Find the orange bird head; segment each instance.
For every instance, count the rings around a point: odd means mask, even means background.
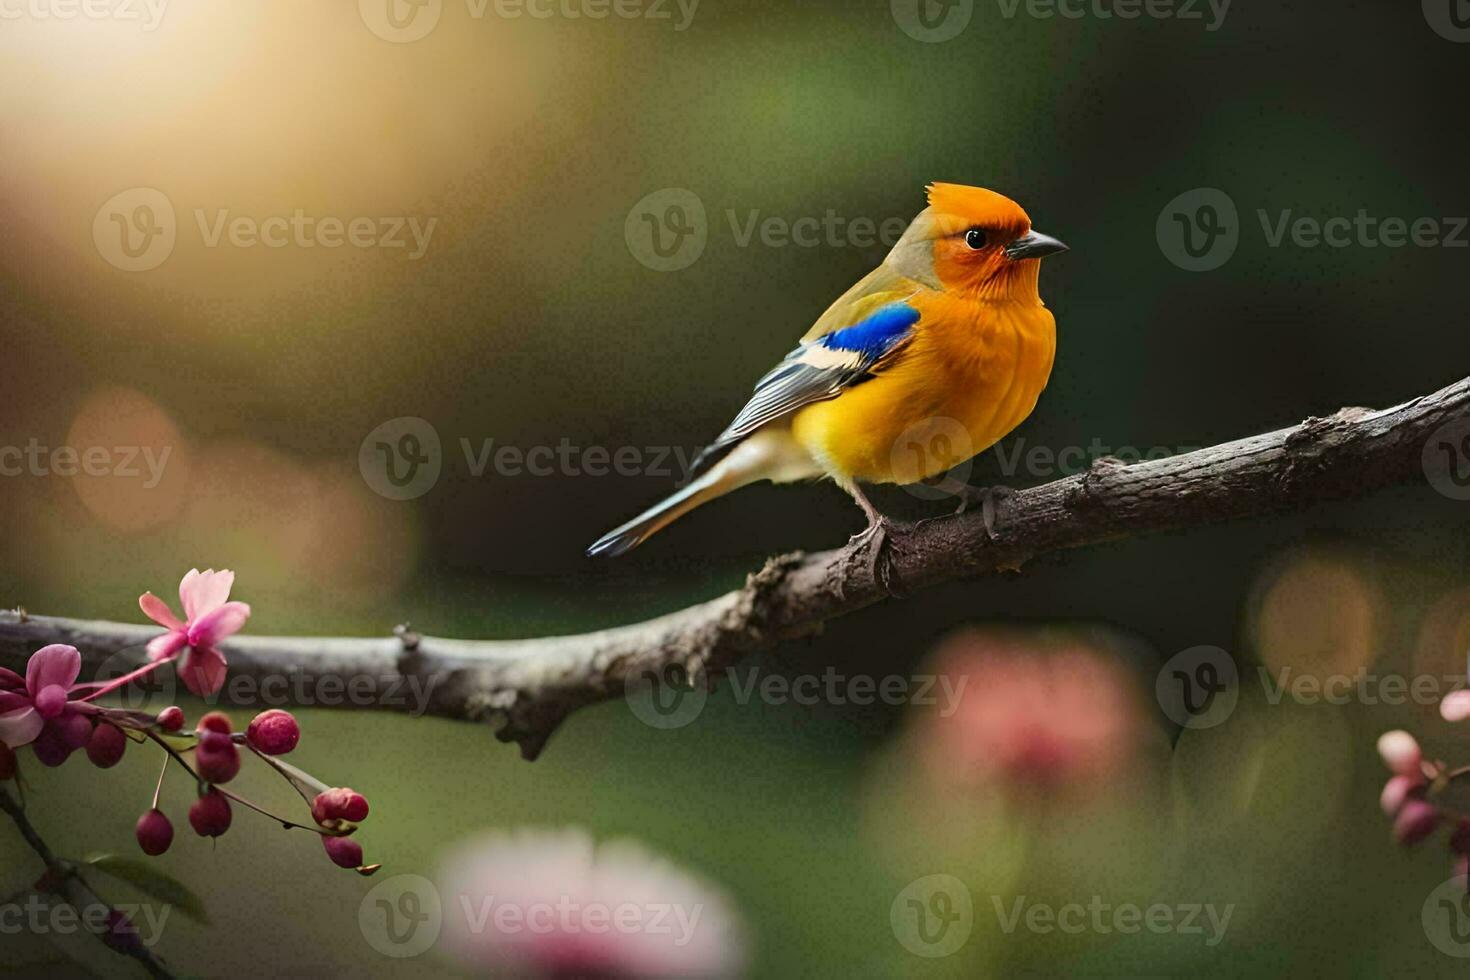
[[[1056,239],[1032,230],[1029,216],[1017,203],[998,193],[979,187],[937,182],[928,186],[928,206],[912,223],[890,258],[904,273],[929,285],[948,291],[979,295],[1008,295],[1028,289],[1034,293],[1039,258],[1068,248]]]

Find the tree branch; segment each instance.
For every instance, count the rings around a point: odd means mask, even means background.
[[[1381,412],[1352,408],[1296,426],[1163,459],[1126,464],[1111,458],[1098,459],[1087,471],[1004,497],[992,535],[976,512],[898,528],[889,538],[885,575],[875,575],[871,541],[810,555],[794,553],[772,558],[740,590],[646,622],[580,635],[508,641],[469,641],[420,636],[400,626],[397,637],[373,639],[235,636],[226,645],[231,677],[223,696],[233,704],[273,703],[295,694],[295,702],[384,708],[469,720],[498,720],[500,740],[519,742],[524,757],[534,759],[562,718],[583,705],[624,695],[625,684],[680,666],[692,683],[704,682],[749,652],[818,632],[826,621],[880,601],[892,593],[885,581],[908,593],[953,580],[1017,569],[1036,556],[1119,538],[1238,519],[1366,493],[1389,484],[1424,478],[1442,438],[1454,449],[1470,434],[1470,378]],[[128,663],[142,663],[144,643],[159,631],[154,627],[31,616],[0,612],[0,662],[16,668],[40,645],[61,641],[78,647],[93,667],[115,653]]]
[[[111,911],[112,906],[103,901],[83,879],[74,865],[57,857],[41,837],[25,813],[25,808],[4,789],[0,787],[0,808],[13,820],[25,841],[40,858],[47,870],[47,888],[56,892],[82,916],[87,908],[105,906]],[[172,974],[158,957],[142,944],[112,945],[100,933],[98,938],[113,951],[137,960],[152,978],[172,978]]]

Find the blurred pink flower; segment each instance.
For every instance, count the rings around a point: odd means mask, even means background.
[[[1383,733],[1378,740],[1377,747],[1380,756],[1389,770],[1395,774],[1413,777],[1421,776],[1422,751],[1415,738],[1407,732],[1400,729]]]
[[[227,601],[234,581],[234,572],[226,570],[200,572],[197,568],[189,570],[180,583],[179,594],[185,618],[183,622],[176,618],[165,602],[147,591],[139,599],[140,608],[149,618],[169,631],[151,640],[147,647],[149,658],[156,661],[173,659],[187,649],[179,675],[191,693],[201,696],[212,694],[222,686],[226,673],[226,658],[217,648],[217,644],[242,629],[251,612],[249,604]]]
[[[513,976],[714,977],[740,974],[743,960],[735,914],[724,894],[628,840],[597,845],[584,830],[526,830],[505,834],[497,833],[460,845],[445,861],[438,881],[444,904],[446,948],[469,969]]]
[[[1441,702],[1440,711],[1443,718],[1450,722],[1458,722],[1470,718],[1470,689],[1463,689],[1449,693]]]
[[[1075,644],[1057,648],[1040,643],[1033,647],[966,630],[943,643],[933,670],[948,679],[949,689],[959,693],[951,716],[929,713],[918,728],[920,751],[932,776],[945,784],[999,782],[1022,788],[1081,789],[1099,786],[1122,768],[1138,747],[1144,720],[1135,690],[1125,669],[1115,661],[1087,647]]]
[[[70,698],[81,668],[80,652],[73,646],[53,643],[37,651],[28,660],[25,679],[8,669],[0,668],[0,740],[13,748],[34,742],[45,732],[48,749],[54,747],[63,759],[73,750],[86,743],[91,733],[91,722],[86,716],[94,709]]]

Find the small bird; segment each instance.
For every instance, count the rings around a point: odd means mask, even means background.
[[[881,264],[834,302],[785,358],[756,383],[752,397],[720,435],[695,460],[688,485],[592,544],[588,555],[622,555],[695,507],[761,479],[783,483],[828,477],[852,496],[867,517],[869,526],[855,538],[877,536],[880,547],[889,522],[868,499],[859,484],[910,484],[929,480],[995,444],[1031,413],[1051,373],[1055,350],[1055,320],[1038,295],[1039,259],[1067,249],[1061,241],[1032,230],[1028,214],[1009,198],[984,188],[937,182],[927,186],[927,208],[920,212]],[[987,530],[992,516],[990,495],[947,476],[935,485],[967,502],[978,495],[986,504]]]

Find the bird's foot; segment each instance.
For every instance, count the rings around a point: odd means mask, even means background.
[[[875,585],[891,596],[902,597],[902,593],[893,585],[897,580],[892,550],[892,539],[902,533],[901,525],[880,514],[873,514],[868,527],[849,538],[849,546],[858,554],[865,554],[868,562],[868,573]]]
[[[1016,492],[1009,487],[997,486],[978,488],[966,486],[960,494],[960,502],[954,514],[963,514],[972,503],[979,503],[982,510],[982,518],[987,536],[992,542],[998,539],[995,530],[997,516],[1003,503],[1016,496]]]

